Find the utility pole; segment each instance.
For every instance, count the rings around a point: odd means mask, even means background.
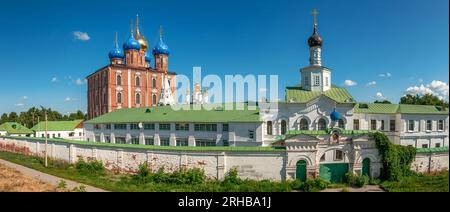
[[[47,149],[48,131],[47,133],[48,129],[48,123],[47,112],[45,112],[45,167],[49,166],[48,165],[48,158],[47,160],[48,155],[47,150],[49,149]]]

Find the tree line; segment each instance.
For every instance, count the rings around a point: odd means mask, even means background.
[[[415,95],[407,94],[401,98],[399,103],[402,104],[421,105],[427,105],[442,106],[443,108],[447,108],[449,107],[449,103],[442,99],[438,97],[431,94],[419,95]],[[376,103],[387,104],[391,104],[391,102],[387,100],[378,101],[380,100],[378,100],[374,102]]]
[[[28,111],[17,114],[16,112],[12,112],[8,114],[7,113],[3,113],[0,119],[0,124],[7,122],[16,122],[21,124],[29,128],[33,127],[35,125],[40,121],[45,121],[45,112],[47,115],[48,121],[69,121],[83,119],[81,120],[86,120],[87,116],[83,112],[78,110],[77,112],[63,115],[57,111],[52,110],[51,108],[47,108],[41,107],[40,108],[32,107]]]

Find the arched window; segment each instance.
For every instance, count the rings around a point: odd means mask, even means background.
[[[325,119],[321,118],[320,120],[319,118],[318,125],[318,130],[326,130],[326,123]]]
[[[282,120],[281,123],[281,134],[284,135],[286,134],[287,128],[287,122],[284,120]]]
[[[153,94],[152,99],[152,104],[155,105],[156,105],[156,96],[157,95]]]
[[[273,129],[273,126],[272,121],[268,121],[267,124],[267,135],[273,135],[273,131],[272,133]]]
[[[304,118],[303,117],[300,121],[300,130],[309,130],[309,126],[307,125],[309,125],[307,120]]]
[[[139,93],[137,93],[136,96],[136,104],[140,104],[141,101],[141,97]]]
[[[140,77],[138,76],[136,76],[135,86],[138,87],[140,87],[140,83],[141,85],[140,81]]]
[[[119,93],[117,93],[117,103],[121,104],[122,102],[122,95],[119,91]]]
[[[156,80],[157,79],[153,78],[152,83],[152,87],[155,88],[156,88]]]
[[[342,129],[345,129],[345,123],[343,119],[340,119],[338,122],[338,127]]]
[[[120,86],[121,84],[122,86],[122,80],[121,75],[117,75],[116,78],[116,84]]]

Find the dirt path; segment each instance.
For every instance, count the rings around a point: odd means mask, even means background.
[[[71,190],[81,185],[85,186],[85,190],[88,192],[107,192],[104,190],[87,185],[81,184],[74,181],[64,179],[51,175],[44,173],[7,161],[0,159],[0,166],[1,166],[14,170],[11,175],[11,171],[5,172],[7,173],[3,175],[0,168],[0,191],[2,191],[2,186],[1,182],[4,181],[6,182],[15,180],[15,176],[23,175],[24,179],[28,178],[35,181],[39,184],[39,182],[44,185],[51,186],[49,188],[53,187],[53,190],[42,190],[45,191],[55,191],[55,187],[56,188],[62,179],[66,182],[66,188]],[[18,187],[15,191],[28,191],[22,189],[28,188],[26,184],[19,181],[18,182],[8,187]],[[40,191],[39,189],[35,191]],[[25,179],[23,182],[26,182]],[[35,190],[28,190],[33,191]]]

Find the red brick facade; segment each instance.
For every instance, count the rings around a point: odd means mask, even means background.
[[[91,119],[109,112],[122,108],[150,107],[158,104],[161,94],[163,80],[163,76],[170,76],[170,84],[173,94],[175,94],[175,73],[168,72],[168,55],[155,55],[155,69],[150,66],[150,64],[145,62],[145,52],[141,50],[140,52],[132,50],[125,52],[125,61],[115,59],[111,60],[111,64],[105,67],[100,69],[87,77],[88,85],[88,118]]]

